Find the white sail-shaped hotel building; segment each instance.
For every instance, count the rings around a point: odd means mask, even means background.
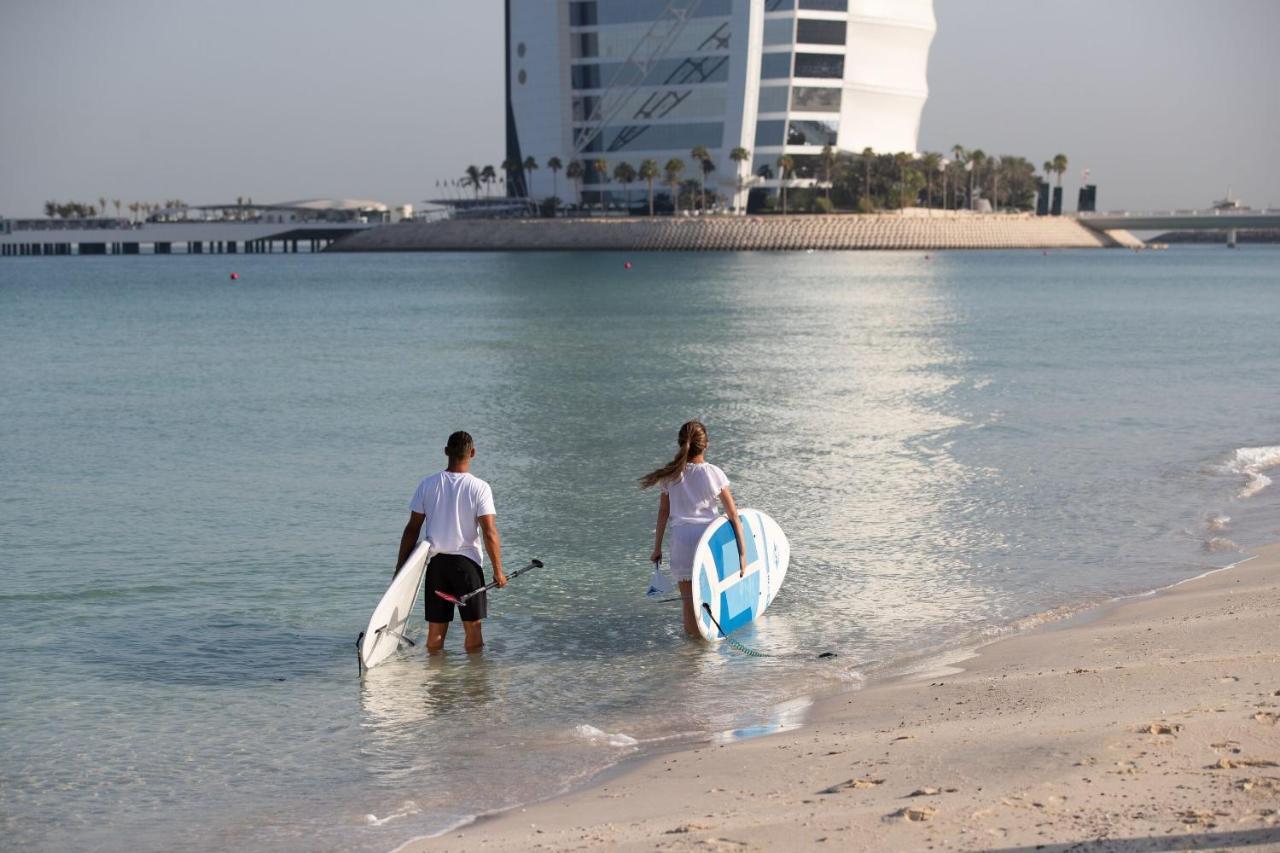
[[[745,207],[745,188],[777,188],[776,162],[784,152],[796,162],[795,184],[809,183],[818,174],[817,155],[826,144],[842,151],[915,152],[922,109],[928,92],[926,76],[928,53],[936,28],[932,0],[506,0],[506,97],[507,160],[519,163],[532,156],[542,168],[510,175],[509,194],[575,200],[575,185],[544,167],[549,159],[609,162],[610,173],[618,162],[685,160],[687,178],[699,175],[689,151],[698,144],[707,147],[715,167],[708,181],[737,208]],[[580,187],[587,200],[599,200],[600,177],[589,167]],[[750,152],[752,158],[739,166],[728,155],[738,146]]]

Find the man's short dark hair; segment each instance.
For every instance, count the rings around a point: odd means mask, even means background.
[[[468,459],[475,445],[472,436],[464,431],[456,431],[449,436],[445,450],[450,462],[459,462]]]

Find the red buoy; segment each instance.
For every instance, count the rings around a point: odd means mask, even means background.
[[[624,268],[628,270],[632,269],[632,263],[628,261],[624,263]]]
[[[240,277],[238,273],[232,272],[230,275],[230,280],[235,281],[239,280]]]

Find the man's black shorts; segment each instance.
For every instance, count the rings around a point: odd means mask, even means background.
[[[425,617],[428,622],[447,623],[453,620],[455,605],[439,597],[434,591],[439,590],[459,598],[465,594],[484,586],[485,582],[480,566],[464,555],[438,554],[431,558],[426,573],[424,601]],[[459,608],[461,620],[467,622],[483,619],[487,614],[487,592],[481,592]]]

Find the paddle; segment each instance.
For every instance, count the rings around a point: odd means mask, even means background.
[[[478,594],[497,587],[497,582],[495,581],[458,597],[440,590],[435,590],[435,594],[440,598],[454,605],[461,606]],[[540,560],[534,559],[525,566],[507,575],[507,581],[512,580],[524,573],[536,568],[540,568],[544,565]]]

